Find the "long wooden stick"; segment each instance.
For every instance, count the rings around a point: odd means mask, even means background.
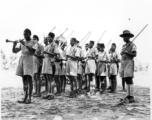
[[[144,29],[149,25],[147,24],[137,35],[130,43],[130,44],[129,43],[123,51],[125,51],[135,39],[139,36]]]
[[[68,27],[60,36],[56,38],[56,40],[60,38],[68,29]]]
[[[81,42],[85,39],[88,34],[90,34],[90,30],[81,41]]]
[[[53,30],[57,27],[54,27],[51,32],[53,32]]]
[[[68,37],[67,40],[68,40],[71,35],[72,35],[74,31],[74,29]],[[66,43],[64,43],[59,46],[61,47]]]
[[[107,30],[105,30],[99,39],[97,43],[98,44],[106,31]]]
[[[92,33],[90,33],[82,45],[83,46],[87,41],[91,34]]]
[[[68,37],[67,40],[68,40],[71,35],[72,35],[74,31],[74,29]]]

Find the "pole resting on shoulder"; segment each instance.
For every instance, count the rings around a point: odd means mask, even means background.
[[[129,43],[123,51],[125,51],[130,45],[133,41],[135,41],[135,40],[142,32],[148,25],[148,23],[137,35],[130,43],[130,44]]]

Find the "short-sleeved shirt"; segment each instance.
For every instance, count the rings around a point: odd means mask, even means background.
[[[74,57],[80,57],[80,52],[77,47],[78,46],[71,46],[71,47],[68,52],[67,55]]]
[[[67,48],[66,47],[62,50],[60,47],[59,51],[61,54],[60,55],[61,59],[66,60],[66,50]]]
[[[117,52],[117,51],[112,52],[112,50],[109,54],[109,60],[111,61],[115,59],[118,59],[116,60],[120,59],[120,57],[118,53]]]
[[[25,46],[21,44],[21,53],[24,54],[32,55],[33,53],[32,54],[30,50],[29,52],[29,49],[25,47]],[[25,45],[29,47],[33,48],[36,43],[36,41],[32,40],[28,41],[25,41]]]
[[[98,57],[97,62],[101,61],[105,61],[108,60],[108,57],[106,52],[104,50],[103,52],[99,51],[98,53]]]
[[[86,57],[94,57],[95,58],[98,53],[97,49],[95,48],[90,48],[92,49],[89,48],[86,53]]]
[[[49,44],[45,47],[45,51],[49,53],[58,53],[57,44],[53,42]],[[46,57],[51,57],[51,61],[53,62],[54,61],[54,57],[52,57],[47,54],[43,55]]]
[[[42,45],[38,43],[37,43],[32,47],[36,50],[35,53],[37,55],[38,55],[42,56],[44,51],[44,49],[43,45]],[[36,63],[36,61],[42,63],[43,59],[42,61],[42,57],[41,59],[36,56],[33,56],[33,59]]]
[[[122,51],[126,50],[125,51],[125,52],[132,53],[132,52],[136,52],[137,50],[137,48],[135,44],[131,42],[128,43],[123,45],[122,47]],[[132,58],[128,55],[124,54],[123,56],[122,54],[122,60],[131,60]],[[127,48],[126,49],[126,47],[127,47]]]

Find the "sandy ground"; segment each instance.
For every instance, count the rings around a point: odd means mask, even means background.
[[[118,84],[117,93],[113,94],[109,93],[107,93],[100,95],[98,94],[94,96],[90,97],[82,95],[81,95],[76,98],[70,98],[66,97],[69,92],[69,86],[67,86],[66,93],[61,96],[56,97],[55,99],[50,101],[42,99],[43,98],[33,98],[32,103],[31,105],[19,104],[15,102],[23,97],[22,82],[20,77],[15,76],[15,75],[14,71],[10,72],[6,71],[2,71],[1,82],[1,115],[3,120],[27,120],[31,119],[36,120],[36,119],[43,120],[150,120],[150,82],[151,78],[149,73],[140,72],[135,74],[135,80],[134,78],[135,87],[135,91],[136,103],[128,104],[124,106],[115,106],[118,102],[120,98],[123,98],[126,94],[125,92],[121,92],[121,80],[118,76]]]

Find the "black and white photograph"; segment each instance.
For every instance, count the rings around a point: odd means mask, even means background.
[[[0,0],[0,64],[1,120],[151,120],[151,102],[152,58],[151,50],[152,46],[152,0]]]

